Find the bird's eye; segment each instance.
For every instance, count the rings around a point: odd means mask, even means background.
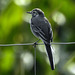
[[[38,14],[37,11],[33,11],[33,14],[31,14],[35,17],[39,15]]]
[[[36,12],[37,11],[33,11],[34,15]]]

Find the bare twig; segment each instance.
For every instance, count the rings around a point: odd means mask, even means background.
[[[0,44],[0,46],[21,46],[30,45],[34,45],[34,43],[25,43],[23,44]],[[75,42],[53,42],[50,44],[55,45],[66,45],[71,44],[75,44]],[[42,43],[38,43],[35,45],[45,45]]]

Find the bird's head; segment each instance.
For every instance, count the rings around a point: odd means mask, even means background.
[[[44,13],[41,9],[37,8],[33,9],[32,11],[26,12],[33,15],[32,16],[32,17],[36,17],[39,16],[44,17]]]

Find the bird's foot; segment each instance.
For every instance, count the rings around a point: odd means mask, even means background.
[[[33,47],[36,47],[37,43],[35,42],[34,41]]]
[[[35,46],[38,45],[38,42],[40,39],[38,40],[35,42],[34,41],[33,47],[37,47]]]

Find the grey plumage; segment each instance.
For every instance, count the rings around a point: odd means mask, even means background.
[[[54,66],[53,57],[51,49],[50,41],[51,43],[53,39],[53,34],[52,30],[51,25],[44,15],[44,12],[40,9],[36,8],[36,9],[31,10],[33,11],[27,12],[31,14],[32,14],[31,23],[30,25],[31,29],[31,30],[35,36],[40,37],[38,38],[42,39],[43,43],[44,42],[47,52],[51,66],[51,69],[54,70]]]

